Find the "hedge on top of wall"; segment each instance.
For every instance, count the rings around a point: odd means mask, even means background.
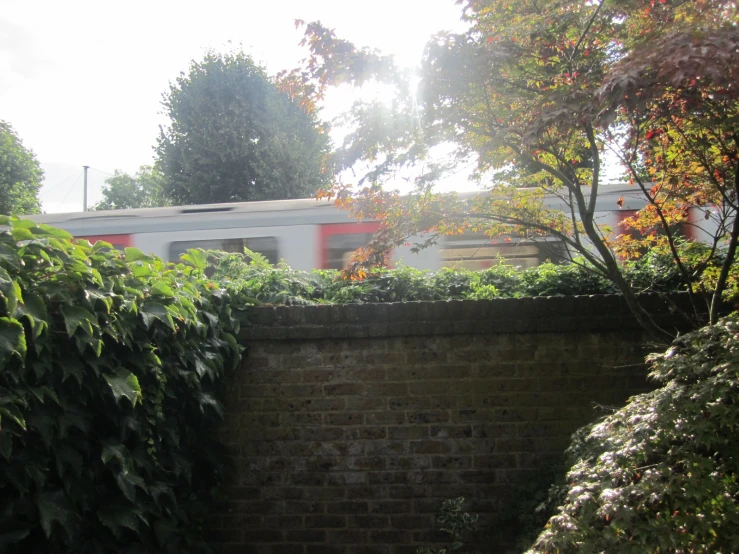
[[[394,269],[374,270],[363,280],[345,280],[336,270],[314,270],[310,272],[294,270],[284,264],[272,265],[262,255],[247,250],[244,254],[209,252],[209,260],[214,269],[213,279],[219,282],[245,305],[261,304],[282,305],[369,303],[548,296],[612,294],[619,292],[614,284],[601,276],[584,262],[556,264],[549,262],[524,270],[503,262],[488,269],[475,271],[458,268],[446,268],[435,271],[425,271],[402,265]],[[686,290],[683,279],[673,259],[669,256],[652,251],[639,259],[624,265],[624,275],[638,292],[674,292]],[[685,245],[693,250],[702,246]]]
[[[224,458],[211,430],[220,419],[219,384],[223,372],[237,365],[241,352],[235,338],[238,328],[223,291],[204,278],[205,256],[195,250],[174,267],[130,247],[122,254],[103,242],[72,241],[66,232],[24,220],[2,218],[0,238],[0,499],[0,551],[13,553],[194,552],[208,550],[200,536],[200,523],[213,487],[218,484]]]

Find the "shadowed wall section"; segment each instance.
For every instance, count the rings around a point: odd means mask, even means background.
[[[573,431],[596,416],[595,405],[620,406],[630,395],[647,390],[644,365],[644,338],[619,296],[599,296],[363,305],[258,308],[242,339],[249,348],[242,367],[229,378],[223,436],[233,455],[234,466],[224,500],[209,524],[213,547],[222,553],[385,554],[413,553],[420,545],[439,544],[434,514],[443,499],[465,496],[467,510],[481,515],[477,547],[485,552],[505,552],[513,531],[495,524],[512,500],[512,491],[551,458],[560,456]],[[674,322],[665,305],[654,297],[649,306],[665,326]]]

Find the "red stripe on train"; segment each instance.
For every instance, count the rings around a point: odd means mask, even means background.
[[[133,246],[132,240],[132,236],[128,234],[112,234],[110,235],[98,235],[76,236],[75,238],[88,240],[91,243],[102,241],[110,243],[116,248],[123,249],[121,248]]]

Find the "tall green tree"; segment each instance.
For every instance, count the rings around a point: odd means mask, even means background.
[[[440,33],[428,43],[416,88],[411,75],[395,66],[392,59],[343,40],[319,23],[307,24],[304,41],[311,53],[301,68],[283,76],[284,86],[308,95],[318,105],[328,87],[344,84],[360,85],[373,79],[395,89],[393,103],[356,104],[351,113],[355,126],[335,155],[338,169],[369,163],[371,168],[358,183],[367,187],[358,191],[341,183],[329,192],[357,214],[383,221],[375,240],[358,258],[358,266],[383,263],[387,249],[425,232],[429,245],[440,235],[470,231],[535,240],[553,236],[619,287],[638,319],[657,336],[671,333],[654,327],[621,273],[620,256],[653,247],[672,253],[695,303],[695,315],[705,308],[702,292],[708,292],[711,322],[717,321],[719,302],[733,268],[739,235],[739,136],[736,131],[739,118],[739,39],[736,3],[726,0],[458,0],[470,29],[460,34]],[[649,236],[666,237],[637,245],[615,243],[619,230],[600,227],[595,216],[607,155],[615,155],[648,205],[637,224]],[[496,192],[465,202],[433,194],[432,185],[441,173],[471,160],[476,161],[477,177]],[[677,247],[676,224],[700,226],[690,219],[691,210],[705,207],[711,246],[697,263],[688,264]],[[404,197],[379,187],[399,169],[423,165],[430,169],[418,179],[415,193]],[[439,162],[432,157],[435,146],[455,147],[452,155]],[[566,210],[547,210],[544,196],[557,196]],[[721,267],[708,289],[700,290],[706,270]]]
[[[22,142],[15,132],[11,125],[4,121],[0,120],[0,214],[13,215],[40,213],[40,203],[38,195],[43,177],[43,172],[37,159],[32,151],[24,147]]]
[[[151,166],[144,165],[140,167],[134,177],[120,170],[116,170],[114,176],[109,178],[105,181],[106,185],[103,189],[103,200],[95,206],[95,210],[108,210],[155,207],[166,206],[171,204],[164,194],[164,178],[158,170]]]
[[[176,204],[269,200],[308,197],[330,181],[330,173],[324,169],[330,142],[324,128],[318,124],[315,116],[305,112],[297,100],[280,91],[263,69],[244,53],[227,54],[209,53],[200,61],[192,62],[188,73],[180,75],[164,96],[163,105],[171,124],[161,132],[157,148],[158,166],[165,177],[164,192]]]

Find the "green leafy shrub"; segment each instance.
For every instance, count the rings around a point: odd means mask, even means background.
[[[309,272],[294,270],[284,264],[272,265],[261,255],[247,251],[243,254],[208,252],[214,279],[222,284],[244,306],[258,304],[287,305],[325,303],[331,304],[502,298],[507,297],[608,294],[617,293],[613,284],[597,274],[581,261],[567,264],[546,263],[523,271],[503,262],[486,270],[442,269],[434,272],[420,270],[405,266],[387,270],[374,270],[363,280],[344,280],[337,270],[316,270]],[[665,292],[683,290],[675,265],[655,256],[648,255],[626,266],[625,273],[638,290]]]
[[[456,552],[463,554],[464,545],[463,540],[464,534],[469,531],[473,531],[477,528],[478,516],[463,512],[462,507],[465,498],[461,498],[445,500],[441,505],[438,514],[437,521],[442,524],[441,530],[449,536],[449,543],[446,548],[437,549],[425,547],[416,549],[416,554],[450,554]],[[471,552],[468,554],[476,554]]]
[[[298,305],[309,304],[320,297],[320,291],[333,276],[325,276],[320,272],[309,273],[292,269],[285,264],[273,265],[261,254],[245,249],[244,254],[237,254],[214,251],[207,251],[208,262],[213,271],[213,279],[224,284],[241,307],[264,304],[287,305]]]
[[[656,250],[651,250],[637,260],[628,264],[625,269],[625,275],[632,284],[639,289],[659,292],[676,290],[683,287],[683,281],[678,268],[671,253],[663,253]]]
[[[686,282],[690,281],[693,290],[710,295],[714,289],[726,258],[727,252],[726,248],[720,248],[715,251],[705,244],[686,241],[677,237],[675,247],[679,254],[684,272],[679,267],[672,252],[665,247],[649,249],[641,258],[626,265],[624,273],[628,281],[639,291],[668,292],[678,290],[687,290]],[[723,298],[727,302],[736,302],[739,298],[739,263],[735,261],[729,268]]]
[[[220,417],[219,382],[224,371],[236,365],[241,353],[234,336],[238,329],[222,290],[203,278],[205,255],[193,250],[175,267],[130,248],[122,255],[108,244],[71,241],[67,233],[28,221],[2,218],[7,230],[0,233],[0,506],[0,551],[12,553],[191,552],[207,550],[199,537],[199,518],[205,513],[208,496],[222,471],[223,452],[214,438],[213,427]]]
[[[564,499],[565,485],[564,481],[565,471],[563,461],[560,459],[543,462],[515,488],[503,506],[499,522],[500,527],[505,533],[507,537],[514,537],[517,550],[522,551],[529,547],[540,533],[542,528],[560,505]]]
[[[731,553],[739,551],[739,442],[735,438],[739,422],[739,316],[734,314],[713,325],[681,337],[663,354],[653,356],[650,377],[663,386],[653,392],[634,397],[628,405],[594,425],[578,448],[580,458],[567,475],[569,484],[564,504],[540,535],[530,552],[535,553],[569,552],[654,553],[691,552]]]
[[[479,286],[484,287],[492,286],[498,291],[498,295],[502,297],[512,297],[521,295],[521,287],[522,271],[518,268],[506,263],[501,263],[485,270],[475,272],[479,277]]]
[[[558,264],[547,262],[536,267],[523,271],[521,277],[521,296],[587,295],[596,294],[614,294],[617,290],[614,285],[603,277],[590,270],[585,266],[578,263]]]
[[[420,270],[405,266],[401,266],[395,269],[376,271],[363,281],[334,279],[327,283],[323,289],[323,298],[330,303],[424,301],[444,300],[449,296],[447,291],[431,278],[429,272]]]

